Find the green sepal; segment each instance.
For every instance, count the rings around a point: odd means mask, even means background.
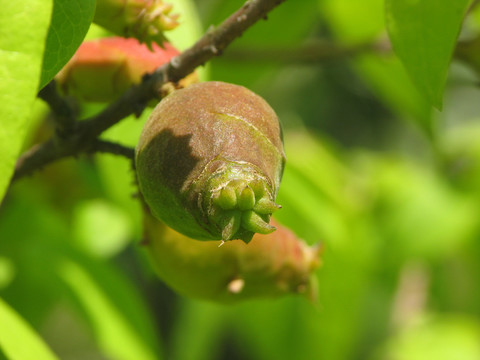
[[[235,208],[237,204],[237,196],[234,188],[230,187],[231,186],[226,186],[226,187],[220,190],[213,198],[213,202],[220,207],[225,210],[230,210]]]
[[[248,186],[246,186],[242,191],[238,199],[238,205],[239,209],[244,211],[253,209],[253,208],[255,204],[255,195],[253,190]]]
[[[264,215],[271,214],[281,208],[282,207],[271,200],[267,197],[263,197],[256,202],[253,208],[256,213],[262,214]]]
[[[242,226],[247,230],[257,233],[264,234],[268,234],[273,232],[276,228],[270,225],[259,215],[253,211],[247,211],[242,214]]]
[[[237,211],[233,211],[225,217],[223,222],[222,237],[223,241],[231,240],[238,231],[240,227],[242,220],[241,212]]]

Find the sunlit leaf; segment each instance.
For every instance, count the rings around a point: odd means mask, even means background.
[[[0,146],[0,199],[3,198],[4,193],[13,172],[14,165],[26,134],[33,103],[37,93],[41,71],[46,38],[52,10],[52,0],[21,0],[17,1],[3,1],[0,13]]]
[[[443,91],[451,58],[464,16],[471,0],[386,0],[386,12],[387,26],[394,50],[403,63],[413,81],[419,89],[429,100],[431,104],[439,109],[442,108]]]
[[[106,201],[98,199],[88,201],[78,204],[75,213],[73,229],[76,239],[79,243],[80,247],[92,254],[105,257],[111,256],[122,250],[128,242],[131,235],[131,223],[130,219],[122,209],[113,205]]]
[[[10,360],[27,360],[31,359],[44,360],[53,360],[58,359],[55,355],[24,319],[19,316],[10,306],[0,299],[0,348]]]
[[[227,309],[216,304],[196,301],[186,299],[182,299],[180,313],[175,323],[172,333],[172,341],[171,358],[179,360],[207,360],[217,358],[221,350],[217,345],[222,338],[222,334],[225,330],[226,315],[225,313]]]
[[[319,0],[321,14],[334,29],[335,35],[340,39],[342,43],[349,44],[356,44],[374,40],[381,34],[384,29],[384,0],[366,0],[362,1],[352,0]]]
[[[83,40],[88,30],[94,14],[96,4],[95,0],[54,0],[54,4],[50,29],[48,33],[44,57],[42,74],[39,88],[41,88],[51,80],[73,55]]]
[[[125,285],[123,279],[91,262],[83,264],[70,260],[65,259],[59,270],[62,278],[73,293],[76,299],[87,316],[96,338],[99,346],[108,357],[117,360],[144,359],[159,360],[158,347],[152,326],[144,312],[142,302],[138,300],[135,290]]]

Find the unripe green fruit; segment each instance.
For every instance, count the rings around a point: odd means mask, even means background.
[[[269,224],[270,215],[280,207],[274,202],[279,187],[285,161],[280,127],[277,116],[268,104],[260,97],[244,87],[220,82],[204,82],[173,92],[159,103],[146,123],[136,149],[136,167],[140,189],[154,216],[184,235],[199,240],[224,240],[241,239],[247,243],[255,233],[268,234],[276,229]]]
[[[288,229],[278,224],[276,232],[266,235],[256,234],[248,245],[240,241],[228,242],[219,247],[219,242],[211,241],[207,242],[193,240],[173,230],[154,218],[149,213],[145,213],[144,222],[145,240],[143,244],[157,273],[162,280],[176,291],[185,296],[223,303],[231,303],[247,299],[263,297],[274,297],[290,294],[302,294],[312,301],[317,299],[317,279],[315,270],[320,266],[320,246],[309,246]]]

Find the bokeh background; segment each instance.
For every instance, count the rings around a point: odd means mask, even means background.
[[[221,305],[178,296],[155,277],[139,244],[142,238],[141,217],[132,170],[126,159],[107,154],[63,160],[12,186],[0,209],[0,296],[28,321],[61,359],[275,360],[308,359],[343,360],[365,359],[400,360],[480,360],[480,93],[475,68],[454,60],[449,70],[442,111],[434,110],[419,93],[388,45],[382,0],[293,0],[285,2],[231,45],[224,53],[199,71],[202,80],[219,80],[244,85],[263,96],[277,112],[282,122],[288,162],[278,198],[283,207],[276,217],[309,243],[324,244],[323,265],[318,271],[319,297],[318,305],[298,296],[248,301],[237,305]],[[239,0],[170,1],[184,22],[169,38],[181,50],[194,42],[212,24],[218,24],[242,4]],[[109,130],[104,137],[134,147],[150,108],[139,119],[128,118]],[[35,113],[35,123],[25,147],[46,138],[53,131],[46,106],[38,100]],[[474,9],[465,20],[460,39],[476,37],[480,28],[480,11]],[[96,112],[100,106],[82,105],[84,115]],[[104,36],[101,30],[92,29],[88,37]]]

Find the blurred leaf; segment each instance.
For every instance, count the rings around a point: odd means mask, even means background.
[[[299,236],[315,243],[321,239],[331,246],[340,246],[349,237],[346,222],[347,215],[353,208],[354,201],[347,197],[347,172],[343,165],[335,156],[327,146],[305,132],[298,132],[285,133],[287,163],[277,201],[283,208],[275,214],[275,218],[296,230]]]
[[[427,100],[417,89],[401,64],[395,57],[371,53],[352,58],[354,67],[359,74],[371,87],[376,96],[395,112],[412,120],[428,135],[432,136],[433,130],[431,109],[430,104]],[[332,29],[335,35],[342,44],[350,45],[381,41],[385,29],[384,0],[367,0],[360,3],[355,0],[319,0],[321,12],[326,21]]]
[[[131,220],[123,210],[103,200],[98,199],[86,201],[77,205],[73,221],[73,231],[80,246],[92,254],[104,257],[109,257],[121,251],[126,245],[132,234]]]
[[[218,358],[220,350],[218,345],[225,330],[225,324],[227,308],[214,304],[200,301],[196,301],[182,298],[179,317],[176,319],[172,333],[173,337],[170,359],[179,360],[208,360]]]
[[[320,19],[317,12],[311,10],[315,6],[316,0],[286,1],[269,13],[265,21],[261,20],[235,40],[225,51],[225,55],[212,60],[212,78],[245,86],[253,89],[260,86],[267,88],[271,85],[271,74],[279,68],[279,64],[261,63],[253,61],[241,62],[228,60],[229,49],[244,49],[248,52],[248,48],[288,47],[295,46],[303,42],[305,38],[310,32],[314,23]],[[237,0],[235,1],[221,1],[217,3],[205,25],[217,25],[236,10],[241,7],[244,1]]]
[[[395,57],[382,56],[369,54],[358,58],[355,63],[357,70],[369,84],[378,97],[395,112],[410,119],[420,127],[425,133],[431,137],[434,131],[433,124],[433,119],[431,107],[427,100],[418,90],[413,83],[398,59]]]
[[[136,184],[136,175],[132,167],[132,163],[124,157],[116,156],[109,154],[102,154],[96,157],[100,176],[104,184],[105,192],[106,196],[123,209],[128,215],[133,227],[132,232],[138,239],[141,235],[142,222],[141,213],[141,207],[136,195],[139,190]],[[137,143],[144,124],[152,109],[148,107],[138,119],[131,116],[125,119],[114,127],[107,130],[102,136],[103,138],[120,143],[127,146],[135,147]]]
[[[349,44],[360,44],[375,40],[384,30],[384,0],[365,0],[360,2],[356,0],[318,0],[323,17],[333,26],[336,35],[340,39],[342,43]]]
[[[58,359],[51,351],[48,347],[26,322],[8,305],[0,298],[0,347],[9,359],[14,360],[28,360],[32,359],[45,360],[51,360]]]
[[[6,287],[10,284],[13,279],[15,275],[15,266],[11,259],[8,258],[3,256],[0,256],[0,290]]]
[[[50,310],[58,299],[62,288],[54,272],[59,252],[64,251],[68,244],[68,226],[63,215],[51,207],[44,199],[45,193],[39,190],[36,182],[31,179],[14,184],[7,200],[1,210],[0,223],[0,254],[10,259],[15,271],[13,279],[6,288],[1,289],[1,296],[10,303],[15,305],[15,309],[35,328],[39,328]],[[32,294],[38,295],[32,303]]]
[[[52,18],[46,42],[46,47],[43,62],[43,67],[39,89],[47,84],[69,60],[80,45],[86,35],[93,18],[95,12],[96,0],[54,0]]]
[[[65,259],[59,269],[59,275],[70,289],[86,315],[96,337],[98,345],[109,358],[121,360],[142,359],[160,359],[158,349],[158,342],[150,318],[142,302],[137,296],[137,290],[127,284],[122,277],[101,266],[101,264],[76,257],[75,261],[71,259]]]
[[[0,199],[2,199],[14,169],[15,162],[26,135],[34,100],[37,94],[47,33],[51,15],[52,5],[52,0],[21,0],[2,2],[2,10],[0,14],[0,63],[0,179]]]
[[[450,189],[447,184],[426,169],[422,169],[412,164],[392,160],[389,162],[385,161],[375,170],[371,174],[375,182],[374,187],[378,197],[376,205],[377,221],[385,231],[385,237],[389,239],[389,247],[393,247],[392,254],[397,260],[400,256],[412,258],[423,257],[436,259],[446,257],[463,246],[466,242],[474,238],[475,231],[478,226],[477,206],[474,199],[470,199]]]
[[[321,322],[321,315],[314,306],[301,297],[290,296],[282,299],[256,301],[240,304],[230,311],[231,322],[235,330],[233,341],[247,359],[284,360],[294,359],[299,360],[306,360],[314,358],[319,358],[320,350],[324,344],[322,339],[318,337],[318,327]],[[334,358],[328,356],[329,360]]]
[[[446,316],[424,320],[406,329],[390,339],[385,347],[380,353],[377,359],[407,360],[423,360],[427,359],[444,360],[458,359],[465,360],[476,360],[480,358],[480,326],[477,321],[471,318],[456,316]]]
[[[443,92],[450,62],[460,29],[466,12],[471,0],[442,1],[436,0],[386,0],[386,12],[387,26],[394,50],[402,61],[412,80],[433,106],[442,109]]]

